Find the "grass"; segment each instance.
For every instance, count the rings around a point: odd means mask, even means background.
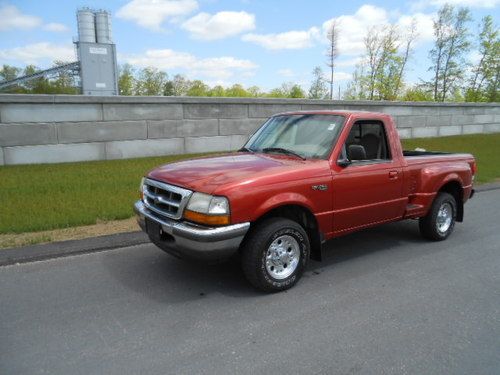
[[[138,197],[138,190],[141,177],[149,170],[161,164],[201,155],[197,154],[121,160],[73,163],[8,166],[0,167],[0,233],[18,233],[39,231],[95,224],[101,221],[125,219],[133,215],[132,204]]]
[[[0,167],[0,234],[44,231],[61,228],[67,228],[129,218],[133,215],[132,204],[138,197],[138,187],[140,179],[148,170],[165,163],[184,159],[199,155],[181,155],[175,156],[107,161],[55,164],[14,166]],[[478,174],[477,181],[481,183],[488,182],[500,178],[500,133],[490,134],[404,140],[403,145],[406,150],[420,147],[430,150],[469,152],[475,155],[478,162]],[[33,238],[34,243],[48,238]]]
[[[500,178],[500,133],[492,133],[490,134],[480,134],[431,138],[408,139],[402,140],[403,148],[409,150],[419,147],[431,151],[464,152],[474,154],[478,168],[478,172],[476,178],[476,183],[483,183],[495,181]]]

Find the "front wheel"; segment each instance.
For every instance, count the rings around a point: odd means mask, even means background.
[[[446,239],[452,232],[454,228],[456,218],[457,206],[456,200],[451,194],[447,193],[441,192],[436,197],[428,214],[424,217],[420,218],[419,223],[420,231],[423,237],[435,241],[440,241]]]
[[[241,251],[242,266],[245,276],[253,286],[267,292],[276,292],[288,289],[295,285],[301,277],[309,259],[310,247],[308,236],[302,227],[294,221],[283,218],[270,218],[256,225],[246,238]]]

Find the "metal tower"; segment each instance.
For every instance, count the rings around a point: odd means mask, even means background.
[[[31,75],[21,77],[8,81],[4,81],[0,82],[0,89],[20,84],[41,77],[49,77],[61,71],[69,71],[73,74],[79,74],[80,78],[82,94],[87,95],[118,95],[118,74],[116,54],[116,45],[112,42],[111,25],[111,16],[107,11],[101,10],[96,11],[88,8],[84,8],[77,11],[78,36],[78,40],[74,42],[76,45],[78,61],[44,70]]]
[[[118,74],[116,54],[116,46],[112,43],[111,24],[111,18],[108,12],[102,10],[96,11],[86,8],[77,11],[78,34],[79,40],[76,42],[78,57],[80,64],[80,72],[82,91],[83,95],[118,95]]]

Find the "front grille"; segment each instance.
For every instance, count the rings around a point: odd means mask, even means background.
[[[175,186],[149,179],[145,179],[143,187],[143,200],[146,207],[157,214],[174,219],[179,219],[182,217],[183,211],[192,193],[192,191]]]

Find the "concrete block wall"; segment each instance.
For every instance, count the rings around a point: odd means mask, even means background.
[[[0,95],[0,165],[40,163],[54,163],[75,161],[115,159],[201,152],[234,150],[242,146],[249,136],[271,115],[284,111],[330,109],[362,110],[388,113],[394,116],[401,138],[424,137],[494,132],[500,132],[500,105],[496,103],[426,103],[351,101],[338,101],[290,99],[153,97],[103,97],[52,95]]]

